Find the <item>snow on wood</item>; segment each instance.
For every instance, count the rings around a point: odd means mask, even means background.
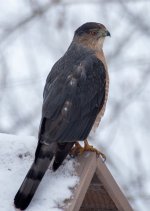
[[[0,152],[0,210],[7,211],[13,210],[13,201],[14,197],[24,178],[34,158],[34,153],[36,148],[37,142],[36,138],[32,137],[15,136],[13,135],[0,134],[0,145],[1,143]],[[61,211],[64,204],[64,200],[69,199],[72,195],[72,188],[75,187],[79,180],[79,179],[75,172],[75,167],[77,164],[74,159],[66,159],[63,165],[55,172],[52,172],[49,168],[45,175],[32,201],[27,210],[30,211],[37,211],[46,210]]]

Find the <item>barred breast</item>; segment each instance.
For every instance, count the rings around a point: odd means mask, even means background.
[[[108,100],[109,85],[109,77],[108,70],[104,54],[102,48],[101,51],[97,51],[96,54],[97,58],[103,62],[105,68],[106,76],[106,82],[105,91],[105,95],[104,104],[102,108],[97,116],[97,117],[94,123],[92,130],[94,130],[98,127],[102,117],[104,114],[106,108],[107,98]]]

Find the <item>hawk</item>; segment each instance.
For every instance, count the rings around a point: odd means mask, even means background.
[[[110,36],[109,32],[103,24],[92,22],[88,22],[79,27],[74,34],[73,40],[65,54],[55,63],[47,78],[43,94],[43,100],[42,115],[39,133],[37,149],[36,149],[34,161],[14,199],[14,203],[15,207],[21,210],[26,209],[33,197],[35,192],[49,165],[53,158],[53,165],[52,167],[55,172],[70,152],[74,153],[78,152],[80,153],[87,150],[94,151],[98,154],[104,155],[87,143],[87,138],[91,130],[98,125],[104,113],[108,94],[109,81],[107,67],[103,50],[103,44],[106,36]],[[82,148],[77,141],[85,141],[85,146]]]

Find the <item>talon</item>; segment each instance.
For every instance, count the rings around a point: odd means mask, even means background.
[[[70,154],[70,156],[74,157],[78,155],[79,154],[80,155],[84,152],[84,148],[77,142],[76,141],[75,145],[71,150],[69,154]]]
[[[84,143],[84,151],[89,151],[96,152],[96,154],[98,157],[101,156],[103,160],[104,163],[106,160],[106,156],[101,152],[95,148],[91,145],[90,146],[87,140],[85,140]]]
[[[106,161],[106,157],[105,154],[104,154],[101,152],[99,152],[99,154],[102,158],[104,163]]]
[[[76,141],[75,145],[71,150],[69,154],[70,154],[70,156],[74,157],[78,155],[82,155],[85,151],[89,151],[96,152],[97,157],[101,156],[104,163],[106,160],[106,156],[101,152],[95,148],[91,145],[89,145],[87,140],[85,140],[84,143],[84,147],[83,147],[77,142]]]

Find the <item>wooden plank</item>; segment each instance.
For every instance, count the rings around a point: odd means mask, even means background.
[[[74,191],[73,198],[69,201],[68,206],[63,210],[68,211],[77,211],[79,210],[84,198],[90,183],[93,176],[96,170],[96,157],[95,153],[91,153],[87,152],[82,155],[83,156],[78,156],[77,161],[79,164],[79,166],[77,168],[77,173],[80,178],[79,180],[79,184],[77,186]]]
[[[95,173],[90,184],[85,196],[85,197],[82,204],[80,208],[80,211],[104,211],[109,210],[114,211],[118,211],[118,209],[113,201],[105,189],[103,185]]]
[[[108,193],[110,197],[111,197],[119,211],[133,211],[133,210],[130,205],[126,198],[115,181],[110,172],[106,166],[99,157],[97,160],[97,164],[96,173],[98,177],[102,183],[104,187]]]

